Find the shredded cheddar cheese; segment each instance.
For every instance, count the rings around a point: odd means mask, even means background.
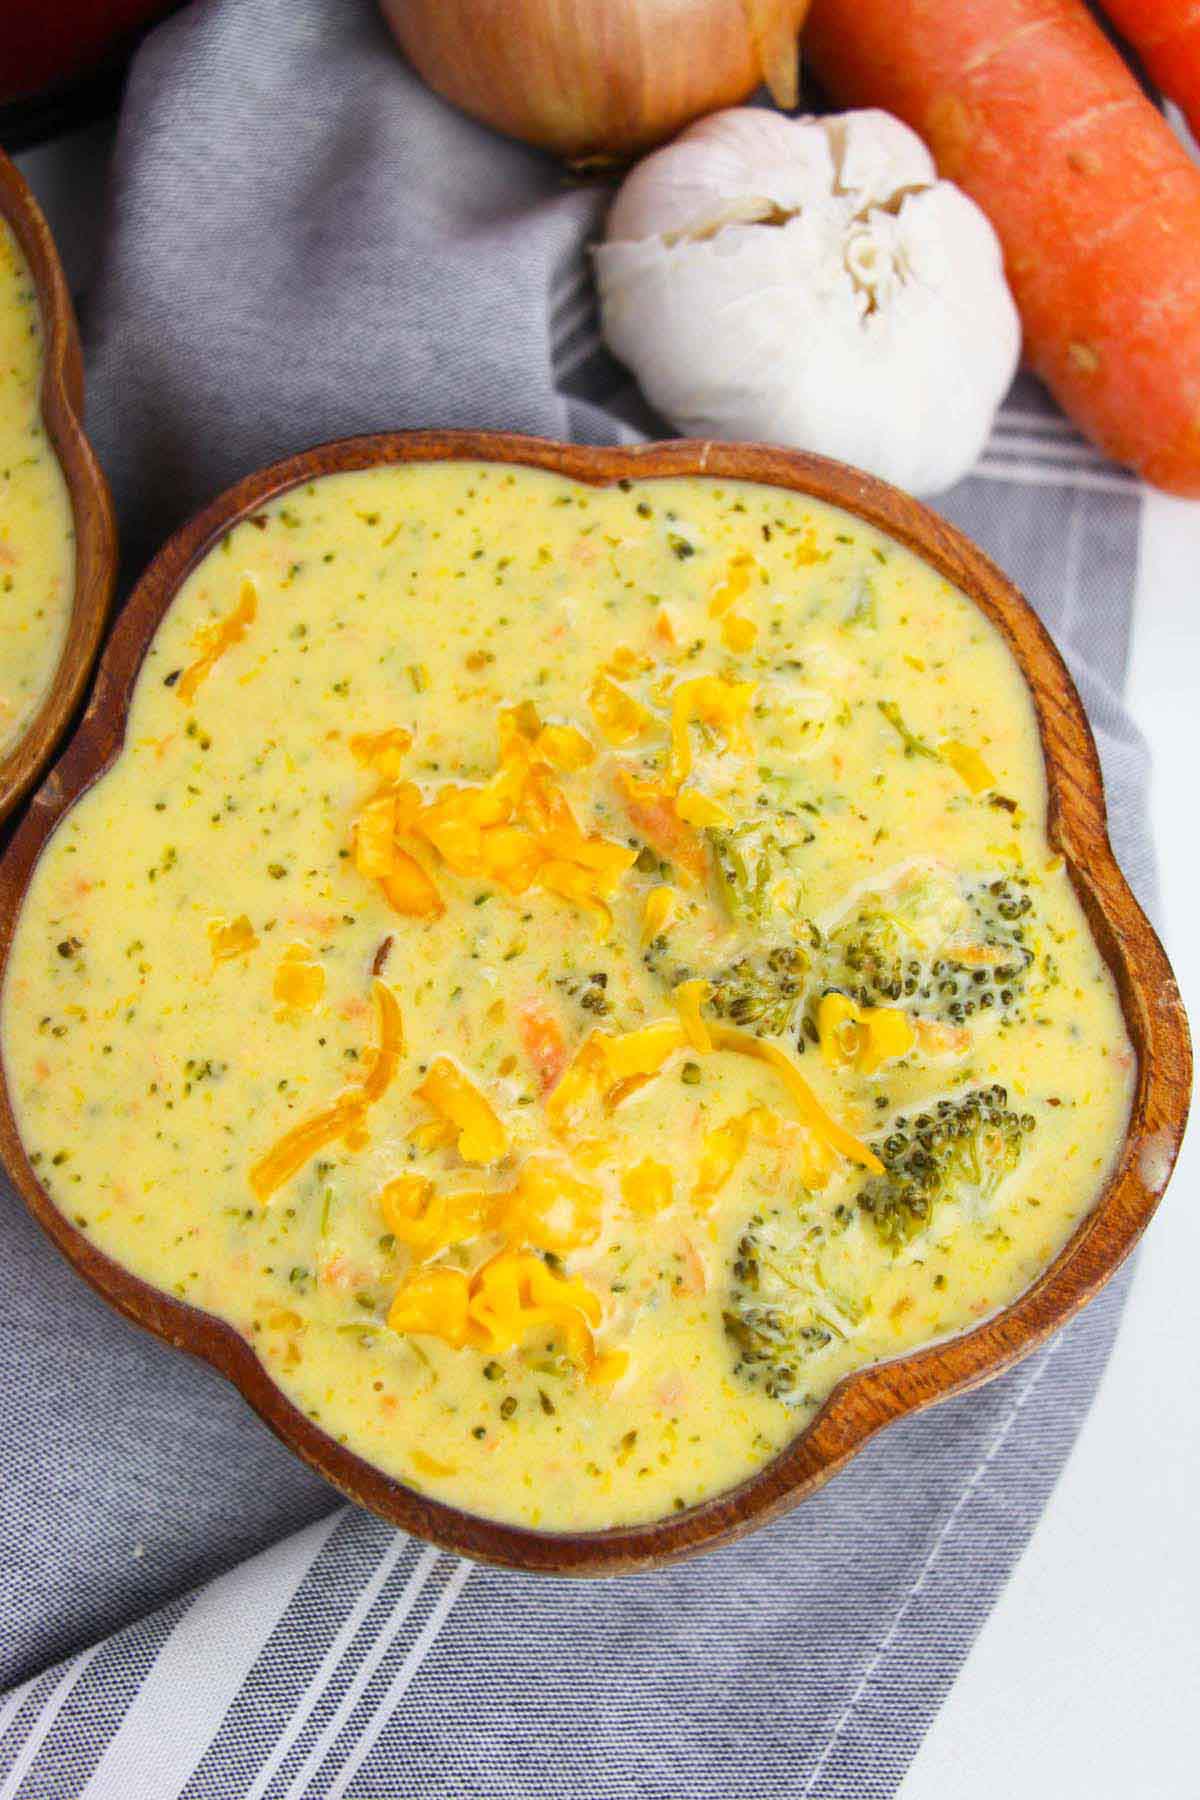
[[[746,594],[753,576],[759,572],[755,559],[746,552],[738,552],[731,556],[724,579],[713,588],[708,606],[709,617],[721,618],[739,600]]]
[[[377,795],[365,804],[357,818],[354,829],[354,845],[355,865],[359,873],[370,879],[378,879],[389,874],[394,866],[396,807],[394,797],[385,791]]]
[[[730,650],[740,654],[754,648],[758,635],[758,625],[752,620],[737,614],[729,614],[722,620],[721,629],[722,643]]]
[[[514,897],[535,885],[594,915],[603,933],[612,922],[608,900],[636,857],[628,847],[581,831],[553,773],[583,770],[594,758],[594,748],[584,734],[572,726],[543,725],[532,703],[526,702],[499,714],[500,759],[495,776],[480,785],[446,784],[426,803],[415,784],[398,782],[399,760],[412,738],[404,731],[378,733],[351,740],[359,759],[387,774],[388,784],[362,806],[354,823],[355,864],[360,874],[379,881],[392,909],[407,917],[437,918],[445,905],[432,876],[398,838],[422,839],[456,875],[493,880]]]
[[[472,1322],[470,1318],[470,1283],[465,1272],[445,1266],[420,1266],[411,1272],[394,1296],[389,1309],[387,1322],[391,1330],[404,1334],[437,1336],[454,1348],[464,1348],[472,1337]]]
[[[296,1126],[251,1168],[249,1179],[252,1190],[260,1201],[265,1202],[325,1147],[341,1139],[351,1149],[361,1149],[367,1140],[365,1125],[367,1112],[384,1094],[394,1077],[403,1048],[403,1028],[399,1006],[389,986],[376,979],[373,988],[379,1027],[379,1039],[370,1068],[362,1083],[342,1094],[329,1108]]]
[[[481,1235],[487,1227],[491,1198],[476,1191],[436,1194],[432,1178],[410,1173],[401,1175],[387,1184],[378,1197],[379,1208],[389,1232],[421,1259],[425,1260],[454,1245],[468,1242]]]
[[[587,1368],[594,1356],[591,1328],[600,1322],[600,1302],[581,1280],[556,1275],[541,1258],[530,1252],[509,1250],[500,1253],[478,1271],[471,1283],[470,1319],[473,1327],[482,1335],[485,1347],[498,1354],[516,1347],[534,1328],[547,1327],[561,1334],[566,1351],[575,1363]]]
[[[974,795],[995,787],[995,778],[990,768],[978,751],[966,744],[948,738],[939,745],[939,753],[944,761],[957,773]]]
[[[404,728],[394,727],[373,733],[351,735],[348,746],[356,759],[388,782],[396,782],[413,742],[412,733]]]
[[[711,983],[701,979],[691,979],[678,984],[671,993],[689,1043],[693,1049],[702,1054],[710,1054],[713,1048],[712,1036],[701,1015],[701,1008],[711,995]]]
[[[591,1099],[599,1098],[611,1106],[615,1095],[631,1080],[639,1084],[662,1071],[669,1059],[686,1046],[705,1054],[725,1049],[761,1061],[776,1071],[796,1102],[806,1128],[844,1158],[876,1173],[883,1169],[877,1157],[827,1112],[790,1058],[776,1044],[724,1023],[707,1024],[699,1014],[708,983],[698,981],[681,983],[673,992],[682,1015],[679,1020],[664,1020],[619,1036],[593,1031],[579,1048],[549,1100],[546,1115],[553,1131],[568,1131],[578,1110]]]
[[[417,1097],[425,1101],[453,1131],[459,1154],[464,1162],[483,1165],[497,1161],[508,1152],[508,1135],[488,1100],[465,1073],[448,1057],[439,1057],[434,1061],[424,1079],[415,1090]]]
[[[653,726],[653,715],[607,674],[601,673],[593,681],[589,694],[589,705],[598,726],[609,744],[619,747],[633,743]]]
[[[548,1330],[560,1337],[568,1357],[586,1371],[595,1361],[592,1329],[601,1319],[600,1302],[583,1282],[555,1274],[541,1258],[529,1251],[504,1250],[489,1260],[472,1276],[444,1266],[422,1266],[414,1270],[397,1290],[388,1313],[388,1326],[397,1333],[437,1336],[456,1349],[470,1344],[497,1355],[518,1347],[536,1329]]]
[[[258,595],[253,582],[247,580],[243,583],[239,600],[233,611],[224,618],[204,627],[197,634],[194,646],[202,651],[198,658],[184,670],[175,686],[175,692],[180,701],[189,705],[194,701],[197,691],[218,661],[228,650],[241,641],[257,615]]]
[[[666,930],[674,916],[678,903],[678,896],[670,886],[657,886],[647,896],[644,907],[640,943],[643,949]]]
[[[718,1049],[730,1050],[766,1063],[778,1073],[798,1106],[803,1122],[843,1157],[874,1173],[883,1173],[883,1166],[878,1157],[856,1137],[839,1124],[825,1109],[788,1055],[771,1041],[757,1038],[739,1028],[723,1024],[714,1024],[711,1029],[714,1046]]]
[[[590,1385],[598,1387],[607,1387],[616,1385],[628,1374],[631,1359],[629,1351],[625,1349],[616,1349],[596,1356],[587,1371],[587,1379]]]
[[[388,869],[379,877],[379,885],[392,910],[403,917],[424,918],[439,918],[446,909],[434,881],[415,856],[397,845],[393,845]]]
[[[675,806],[678,817],[687,825],[704,828],[714,826],[728,825],[732,822],[730,813],[719,803],[698,789],[685,787],[676,795]]]
[[[702,1140],[700,1160],[694,1195],[701,1205],[707,1205],[726,1184],[746,1152],[753,1132],[773,1117],[760,1109],[752,1109],[740,1115],[731,1116],[722,1124],[707,1131]]]
[[[276,968],[273,983],[273,996],[280,1006],[292,1012],[311,1013],[320,1002],[324,993],[326,979],[324,967],[306,944],[297,942],[288,946]]]
[[[648,1156],[623,1174],[621,1181],[621,1191],[626,1204],[634,1214],[656,1214],[669,1208],[673,1200],[674,1185],[671,1170],[665,1165]]]
[[[866,1075],[873,1075],[885,1064],[907,1055],[917,1041],[916,1031],[907,1014],[900,1009],[861,1007],[844,993],[832,991],[822,996],[817,1009],[817,1028],[824,1059],[830,1068],[853,1066]]]
[[[595,1186],[580,1181],[559,1163],[543,1155],[532,1156],[524,1165],[513,1189],[495,1197],[491,1214],[494,1226],[514,1245],[525,1245],[565,1254],[595,1241],[600,1229],[603,1196]]]
[[[247,915],[241,914],[231,922],[221,919],[211,920],[208,925],[208,934],[214,966],[220,963],[247,955],[257,947],[259,940]]]
[[[735,681],[719,676],[700,676],[680,682],[673,688],[671,708],[671,750],[669,771],[671,786],[676,792],[693,767],[689,725],[699,723],[722,733],[728,750],[747,749],[749,744],[745,720],[757,687],[754,682]]]

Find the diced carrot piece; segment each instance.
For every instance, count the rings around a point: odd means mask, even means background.
[[[518,1009],[517,1020],[522,1045],[537,1074],[543,1093],[552,1089],[560,1078],[567,1063],[567,1048],[560,1023],[548,1009],[536,1000],[529,1000]]]
[[[625,798],[625,809],[633,830],[657,853],[676,868],[697,880],[704,880],[709,869],[705,847],[692,828],[679,818],[672,796],[621,771],[620,778]]]

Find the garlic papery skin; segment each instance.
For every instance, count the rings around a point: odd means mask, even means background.
[[[611,209],[605,242],[594,250],[604,336],[613,353],[631,369],[650,403],[687,436],[768,441],[817,452],[856,465],[916,494],[938,494],[965,475],[979,456],[1020,357],[1020,322],[1004,278],[1000,245],[984,214],[955,185],[939,179],[926,146],[905,125],[878,110],[791,121],[758,109],[737,108],[706,119],[636,166]]]

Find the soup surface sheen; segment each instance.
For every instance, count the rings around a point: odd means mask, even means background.
[[[598,490],[504,465],[439,464],[334,476],[293,491],[232,531],[190,576],[148,648],[118,762],[62,821],[39,864],[19,921],[4,996],[4,1051],[22,1136],[52,1197],[107,1253],[148,1281],[232,1322],[299,1406],[335,1438],[424,1491],[477,1512],[548,1529],[595,1528],[661,1516],[738,1482],[787,1444],[846,1372],[971,1325],[1027,1288],[1094,1203],[1124,1131],[1135,1067],[1114,990],[1044,826],[1045,780],[1031,701],[1008,650],[974,605],[902,548],[845,514],[774,488],[716,480],[658,480]]]
[[[32,277],[11,228],[0,219],[0,757],[12,749],[26,729],[50,685],[61,654],[73,591],[74,534],[69,498],[62,472],[45,431],[41,413],[42,338],[38,302]]]

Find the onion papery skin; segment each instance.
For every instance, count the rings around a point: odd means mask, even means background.
[[[798,99],[798,37],[810,0],[381,0],[382,10],[403,51],[428,86],[463,111],[500,132],[573,161],[627,159],[665,141],[697,117],[741,102],[765,81],[778,105],[794,108]]]

